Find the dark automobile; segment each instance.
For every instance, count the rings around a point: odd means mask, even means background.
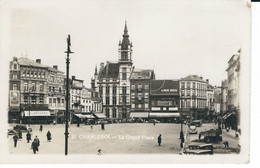
[[[202,120],[195,120],[190,124],[192,125],[196,125],[197,127],[201,127],[202,123]]]
[[[31,133],[32,129],[30,128],[28,128],[24,125],[16,125],[16,127],[15,125],[13,129],[16,131],[20,130],[22,132],[26,132],[30,131]]]
[[[151,119],[147,122],[152,123],[159,123],[161,122],[155,119]]]
[[[188,146],[188,150],[187,148],[184,153],[189,154],[198,155],[213,154],[213,144],[191,144]]]
[[[190,125],[189,128],[189,133],[192,134],[197,134],[198,132],[197,127],[196,129],[196,125]]]

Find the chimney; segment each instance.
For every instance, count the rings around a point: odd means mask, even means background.
[[[58,70],[58,66],[57,65],[53,65],[53,68],[57,70]]]
[[[206,82],[209,83],[209,79],[206,79]]]
[[[36,59],[36,63],[41,64],[41,59]]]
[[[75,80],[75,76],[72,76],[72,80]]]

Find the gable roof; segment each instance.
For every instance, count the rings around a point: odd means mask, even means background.
[[[134,69],[132,73],[131,72],[130,80],[133,79],[153,79],[153,70],[147,69]]]
[[[38,63],[30,59],[24,57],[20,57],[18,60],[18,63],[21,65],[27,66],[31,66],[43,68],[50,68],[48,66]]]
[[[118,78],[119,72],[119,64],[117,63],[112,63],[108,62],[104,68],[100,70],[99,74],[98,79],[107,78]]]

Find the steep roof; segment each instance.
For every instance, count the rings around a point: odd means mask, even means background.
[[[130,79],[153,79],[153,70],[147,69],[134,69],[130,77]]]
[[[181,78],[181,81],[196,81],[207,82],[205,81],[204,81],[202,77],[200,77],[197,75],[190,75],[184,78]]]
[[[117,63],[112,63],[108,62],[104,68],[100,70],[99,74],[98,79],[107,78],[118,78],[119,72],[119,64]]]
[[[43,68],[50,68],[48,66],[38,63],[37,63],[34,61],[30,59],[24,57],[20,57],[18,60],[18,62],[20,65],[29,66],[33,66]]]

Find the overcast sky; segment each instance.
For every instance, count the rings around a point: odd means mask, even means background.
[[[222,80],[227,78],[226,70],[228,59],[242,47],[244,42],[250,31],[250,11],[243,0],[200,0],[195,2],[194,0],[158,0],[154,1],[142,0],[137,1],[123,0],[113,1],[109,1],[68,1],[61,3],[57,1],[45,1],[23,4],[23,8],[13,8],[10,20],[11,26],[10,37],[10,61],[13,56],[19,57],[27,55],[30,59],[42,59],[42,63],[50,66],[54,65],[58,65],[60,70],[65,71],[66,66],[65,62],[66,38],[69,33],[71,36],[71,48],[74,54],[71,53],[70,76],[75,74],[76,78],[83,79],[85,86],[90,87],[90,81],[93,76],[96,64],[99,67],[100,62],[113,61],[117,61],[118,57],[118,42],[122,37],[125,21],[127,19],[128,30],[133,46],[133,65],[137,68],[155,69],[156,79],[179,79],[191,74],[200,75],[205,79],[209,79],[210,83],[214,85],[220,85]]]

